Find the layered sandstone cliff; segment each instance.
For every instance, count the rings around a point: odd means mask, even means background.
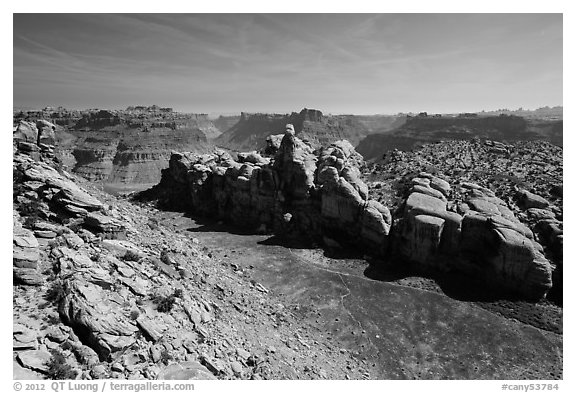
[[[111,191],[122,190],[144,189],[160,181],[160,172],[167,164],[172,150],[182,150],[200,152],[212,151],[212,140],[222,133],[205,114],[189,114],[173,112],[169,108],[151,107],[131,107],[124,111],[94,110],[68,112],[64,109],[53,112],[32,112],[15,116],[14,138],[23,142],[37,142],[46,145],[54,146],[54,153],[64,167],[88,180],[102,184]],[[59,125],[48,122],[45,118],[54,119]]]
[[[154,184],[160,180],[160,172],[166,165],[173,150],[182,149],[199,152],[207,152],[212,150],[212,145],[204,133],[197,128],[151,128],[146,131],[121,127],[100,129],[96,131],[74,131],[67,133],[72,137],[57,146],[56,152],[69,167],[74,172],[89,180],[101,182],[105,184],[129,185],[133,186]]]

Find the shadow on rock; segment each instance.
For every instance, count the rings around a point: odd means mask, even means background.
[[[222,221],[218,221],[210,218],[200,217],[193,215],[189,214],[185,214],[184,216],[193,220],[199,227],[191,227],[186,229],[187,231],[192,232],[224,232],[237,235],[242,235],[246,236],[255,235],[259,233],[251,228],[242,227],[237,225],[228,224]]]
[[[447,296],[456,300],[471,302],[493,302],[501,300],[517,300],[520,298],[515,294],[487,286],[486,282],[478,278],[455,272],[447,272],[440,274],[423,270],[413,265],[405,263],[393,263],[382,265],[380,261],[371,261],[369,265],[364,272],[365,277],[378,281],[391,282],[445,294]]]

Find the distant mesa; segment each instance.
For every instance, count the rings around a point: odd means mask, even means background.
[[[151,105],[153,106],[131,106],[127,107],[125,111],[129,113],[135,113],[133,112],[144,113],[171,113],[173,112],[173,108],[165,107],[160,107],[156,105]]]

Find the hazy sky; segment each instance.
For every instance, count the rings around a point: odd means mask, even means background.
[[[447,112],[562,105],[562,14],[240,14],[41,14],[14,14],[14,105],[30,107],[63,106],[73,108],[122,108],[136,104],[170,106],[181,111],[212,113],[249,111],[290,112],[306,107],[333,113],[393,113],[401,111]]]

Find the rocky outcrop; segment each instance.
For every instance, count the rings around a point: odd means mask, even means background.
[[[348,141],[339,141],[317,151],[297,137],[290,126],[286,132],[276,153],[269,161],[255,153],[239,154],[237,162],[227,154],[200,155],[174,153],[156,191],[162,193],[166,205],[177,203],[179,207],[240,225],[247,229],[304,237],[329,247],[351,244],[373,254],[416,264],[420,268],[436,272],[459,272],[484,281],[505,292],[513,292],[525,298],[541,299],[551,287],[552,268],[530,228],[520,222],[504,201],[488,189],[472,183],[463,182],[455,188],[446,180],[425,172],[411,179],[406,199],[401,208],[396,211],[394,223],[389,208],[370,198],[368,187],[362,179],[360,169],[365,162]]]
[[[16,164],[15,169],[16,176],[23,180],[23,186],[34,190],[32,195],[39,197],[47,203],[51,205],[71,216],[86,216],[88,212],[98,210],[102,208],[101,202],[94,198],[79,187],[74,181],[60,173],[50,165],[43,163],[37,163],[33,159],[23,155],[19,155],[14,159]],[[26,196],[18,195],[23,200]]]
[[[471,183],[461,184],[457,193],[462,196],[462,200],[448,204],[447,199],[450,195],[451,187],[446,181],[425,173],[411,180],[414,185],[410,191],[403,210],[396,221],[398,238],[395,248],[400,256],[435,271],[456,271],[480,278],[494,287],[513,292],[530,299],[539,299],[549,291],[552,285],[552,266],[544,256],[542,247],[535,241],[532,231],[518,220],[502,200],[496,197],[492,191]],[[430,192],[431,188],[439,193]]]
[[[55,145],[56,141],[56,132],[57,126],[43,119],[36,122],[36,126],[38,130],[38,144]]]
[[[385,250],[391,223],[391,218],[389,210],[378,202],[368,199],[368,188],[361,178],[359,167],[363,164],[363,159],[346,140],[334,143],[320,152],[316,174],[316,181],[319,187],[321,198],[321,216],[325,235],[331,236],[339,233],[341,238],[350,236],[380,253]]]
[[[291,127],[283,137],[275,155],[270,160],[255,153],[239,153],[237,161],[225,152],[206,155],[186,153],[173,153],[169,168],[163,171],[162,181],[153,191],[165,205],[194,211],[195,213],[229,221],[248,229],[308,238],[311,242],[349,242],[360,241],[380,251],[384,250],[391,223],[391,215],[387,208],[376,202],[368,200],[368,188],[361,178],[358,167],[363,163],[362,157],[355,152],[353,146],[348,141],[338,141],[316,154],[310,145],[295,136]]]
[[[112,352],[118,351],[127,348],[135,342],[134,334],[138,329],[127,316],[128,312],[122,309],[107,290],[100,285],[87,281],[93,279],[89,272],[87,278],[74,277],[63,281],[63,296],[59,306],[59,311],[64,322],[74,328],[88,345],[96,350],[101,360],[106,360]],[[106,274],[101,272],[99,279],[104,282],[109,281]]]
[[[39,244],[33,232],[22,227],[19,223],[17,219],[15,219],[13,230],[13,274],[15,281],[28,285],[36,286],[41,285],[45,282],[44,278],[38,270],[38,264],[40,256],[39,249]]]
[[[410,189],[434,196],[434,192],[415,187],[413,181],[419,182],[417,173],[424,171],[434,171],[453,186],[447,201],[447,210],[458,214],[464,218],[469,211],[495,216],[499,215],[509,221],[523,223],[522,227],[515,226],[515,230],[542,246],[544,250],[537,250],[551,263],[553,283],[547,297],[557,303],[562,301],[562,282],[563,258],[562,247],[563,195],[562,191],[563,167],[563,152],[561,148],[544,141],[525,141],[506,144],[498,142],[474,139],[466,141],[447,141],[426,145],[409,152],[398,151],[386,154],[380,162],[366,165],[363,175],[372,181],[368,182],[372,196],[385,205],[399,207],[404,203]],[[499,241],[500,235],[495,234],[494,242]]]
[[[30,156],[36,159],[40,159],[40,151],[47,157],[54,157],[54,146],[56,139],[56,126],[53,124],[45,120],[38,120],[36,123],[28,121],[20,120],[13,130],[13,141],[15,145],[20,151],[25,152]]]
[[[20,121],[14,130],[13,135],[13,139],[18,142],[27,142],[36,143],[38,138],[38,130],[36,126],[33,122],[24,121]]]
[[[300,216],[300,209],[303,217],[311,205],[310,192],[314,186],[315,157],[310,148],[292,135],[288,135],[284,138],[273,163],[255,153],[240,155],[236,162],[229,154],[221,151],[214,154],[174,153],[170,159],[169,168],[163,171],[162,181],[157,189],[162,192],[166,204],[196,211],[196,213],[228,220],[255,229],[267,230],[280,229],[286,222],[283,216],[287,213]],[[286,207],[294,201],[294,208],[290,210]]]

